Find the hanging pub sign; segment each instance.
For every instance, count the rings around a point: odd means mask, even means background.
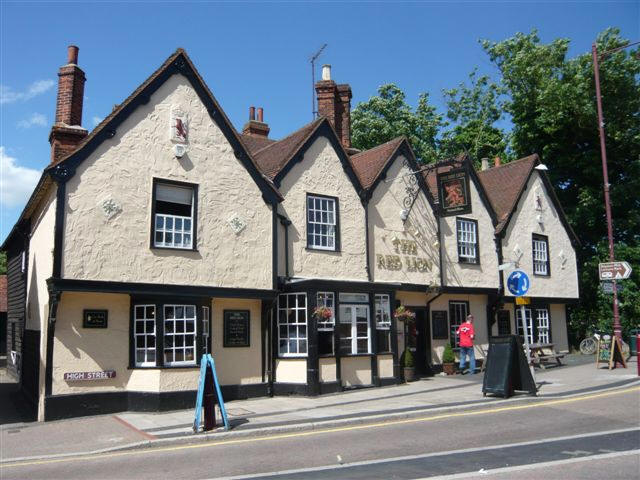
[[[225,348],[230,347],[250,347],[250,315],[248,310],[224,310],[223,333],[223,345]]]
[[[108,310],[83,310],[83,328],[107,328],[108,324]]]
[[[446,216],[450,215],[463,214],[471,212],[471,203],[469,191],[469,179],[467,171],[463,169],[458,169],[438,174],[438,192],[441,206],[442,214]]]

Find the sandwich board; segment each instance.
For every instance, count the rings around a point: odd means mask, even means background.
[[[215,386],[215,394],[219,406],[225,429],[227,432],[229,429],[229,424],[227,415],[215,367],[215,363],[211,355],[212,354],[203,354],[201,361],[201,365],[195,411],[195,416],[193,426],[194,433],[198,433],[200,430],[200,422],[203,405],[205,385],[207,374],[207,369],[210,368],[212,373],[214,388]]]

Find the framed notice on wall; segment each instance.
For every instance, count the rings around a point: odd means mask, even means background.
[[[108,324],[108,310],[83,310],[83,328],[107,328]]]
[[[435,339],[448,340],[449,336],[448,316],[448,312],[446,310],[438,311],[440,310],[435,310],[431,312],[432,318],[432,338]]]
[[[462,214],[471,212],[471,201],[469,191],[469,177],[466,169],[456,169],[438,175],[438,191],[442,213],[444,216]]]
[[[250,347],[250,314],[249,310],[224,310],[223,331],[223,345],[225,348],[232,347]]]

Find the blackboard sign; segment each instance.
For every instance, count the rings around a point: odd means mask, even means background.
[[[597,353],[597,363],[603,362],[608,364],[610,360],[611,356],[611,348],[613,344],[612,340],[605,341],[601,339],[599,341]]]
[[[449,337],[448,312],[439,310],[435,310],[431,312],[432,318],[432,339],[442,339],[447,340]]]
[[[107,328],[108,322],[108,310],[83,310],[83,328]]]
[[[598,343],[598,349],[596,355],[596,368],[598,368],[600,362],[607,364],[609,369],[615,368],[619,362],[626,369],[626,362],[622,353],[622,347],[620,342],[614,335],[611,339],[607,340],[600,339]]]
[[[250,315],[248,310],[224,310],[223,335],[223,347],[250,347]]]
[[[514,335],[504,335],[490,338],[482,390],[484,395],[490,393],[502,396],[506,398],[512,396],[515,390],[527,391],[531,394],[536,395],[537,389],[526,360],[520,339]]]

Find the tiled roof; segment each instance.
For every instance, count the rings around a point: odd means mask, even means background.
[[[254,135],[240,134],[240,138],[243,143],[252,155],[259,150],[277,141],[276,140]]]
[[[0,312],[7,312],[7,275],[0,275]]]
[[[350,157],[351,162],[356,173],[363,187],[367,189],[371,187],[394,153],[399,147],[405,139],[405,137],[399,137],[373,148],[357,154]]]
[[[273,180],[275,177],[291,159],[304,143],[326,119],[321,117],[316,120],[308,124],[284,138],[278,141],[272,143],[252,153],[258,165],[264,174],[269,178]]]
[[[499,233],[506,225],[529,176],[531,171],[538,160],[538,156],[535,154],[521,159],[482,171],[477,172],[483,187],[497,215],[498,223],[496,227],[496,233]]]

